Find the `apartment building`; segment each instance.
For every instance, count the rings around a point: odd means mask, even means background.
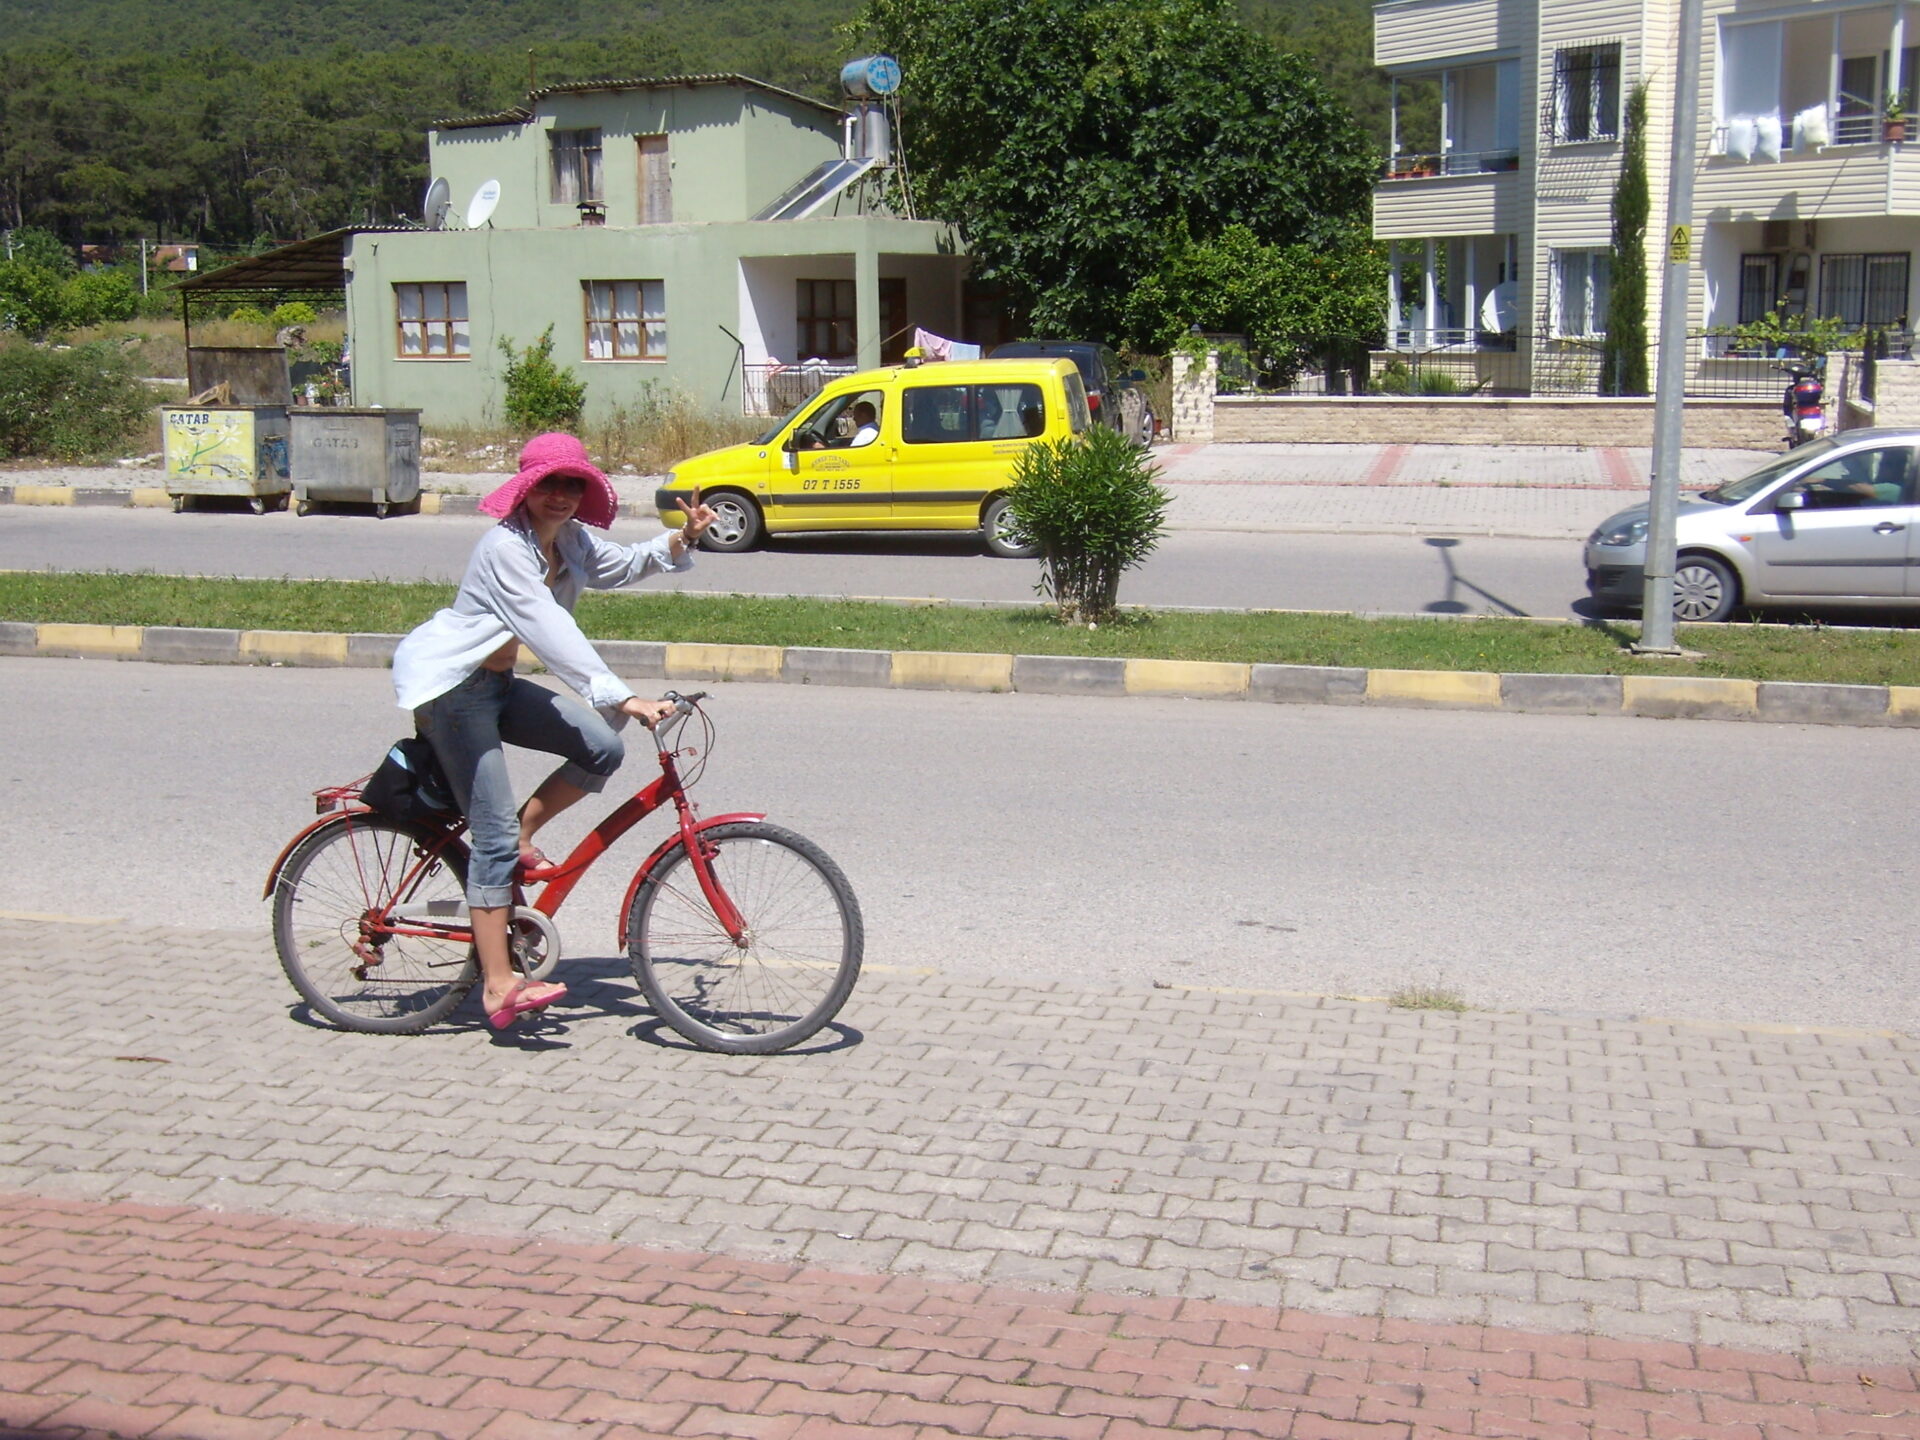
[[[1375,8],[1376,62],[1394,78],[1394,140],[1386,174],[1375,190],[1374,234],[1391,248],[1389,349],[1452,356],[1494,391],[1591,394],[1606,318],[1612,198],[1620,167],[1626,97],[1638,82],[1648,83],[1649,333],[1657,335],[1665,239],[1674,220],[1666,214],[1679,5],[1671,0],[1382,0]],[[1763,358],[1712,332],[1777,313],[1838,318],[1851,326],[1907,328],[1913,313],[1913,253],[1920,244],[1920,143],[1906,144],[1920,64],[1920,10],[1828,0],[1706,0],[1697,76],[1699,121],[1693,207],[1689,385],[1697,393],[1727,394],[1774,382]]]

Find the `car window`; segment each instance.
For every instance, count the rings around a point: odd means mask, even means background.
[[[1048,423],[1042,387],[1032,383],[1001,383],[975,386],[922,386],[906,388],[901,397],[902,439],[905,444],[953,443],[962,441],[1022,439],[1043,434]]]
[[[1850,451],[1813,470],[1790,487],[1805,492],[1807,508],[1827,509],[1884,507],[1909,503],[1913,465],[1911,448],[1905,445]]]
[[[952,443],[973,439],[971,387],[953,385],[909,387],[903,391],[901,399],[901,430],[903,442],[909,444]]]
[[[1700,498],[1718,503],[1737,504],[1751,499],[1786,474],[1813,460],[1819,455],[1833,450],[1838,442],[1836,437],[1826,437],[1799,448],[1789,450],[1745,476],[1704,492]]]
[[[1085,388],[1079,375],[1075,373],[1067,375],[1064,382],[1070,432],[1076,435],[1085,434],[1092,422]]]

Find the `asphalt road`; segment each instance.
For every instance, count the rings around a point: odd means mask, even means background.
[[[1176,531],[1167,535],[1152,558],[1123,582],[1122,600],[1139,604],[1336,610],[1369,613],[1457,613],[1568,616],[1586,595],[1578,543],[1564,540]],[[295,516],[0,506],[0,568],[133,571],[266,577],[399,578],[457,581],[475,540],[493,521],[478,516],[375,519],[369,514]],[[783,537],[762,550],[739,555],[703,554],[693,574],[647,582],[652,587],[805,595],[920,596],[1011,602],[1032,601],[1038,562],[994,559],[967,535]],[[630,541],[656,532],[651,522],[621,521],[613,533]]]
[[[1910,892],[1920,737],[1909,731],[1245,704],[728,685],[712,701],[720,738],[698,798],[707,810],[758,809],[823,843],[851,875],[868,914],[872,963],[1042,984],[1166,983],[1374,995],[1425,982],[1453,988],[1477,1007],[1920,1029]],[[8,717],[0,758],[0,909],[225,929],[265,927],[261,888],[274,853],[312,815],[308,791],[364,772],[405,725],[383,672],[0,659],[0,707]],[[571,954],[608,956],[621,883],[659,832],[652,820],[603,866],[561,914]],[[554,828],[567,844],[605,809],[587,804]],[[631,753],[623,781],[639,785],[652,767]],[[524,755],[514,773],[523,790],[539,772]]]

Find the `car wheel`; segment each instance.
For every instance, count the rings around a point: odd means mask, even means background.
[[[721,492],[705,497],[705,502],[714,513],[715,519],[702,538],[701,544],[706,550],[726,553],[744,551],[753,547],[761,537],[763,527],[759,509],[752,499],[736,492]]]
[[[1142,448],[1150,448],[1154,442],[1156,431],[1156,418],[1150,406],[1143,405],[1140,412],[1137,442]]]
[[[982,533],[985,546],[991,554],[1004,558],[1031,558],[1041,553],[1038,544],[1023,544],[1015,539],[1009,505],[1006,496],[997,496],[987,504],[982,514]]]
[[[1731,569],[1715,557],[1694,554],[1681,557],[1677,563],[1673,584],[1673,611],[1675,620],[1693,623],[1725,621],[1739,604],[1739,584]]]

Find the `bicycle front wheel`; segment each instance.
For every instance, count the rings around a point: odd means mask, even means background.
[[[434,850],[440,832],[424,827],[399,826],[364,814],[344,814],[313,831],[287,859],[274,894],[273,929],[280,961],[293,986],[319,1016],[356,1032],[415,1033],[446,1017],[459,1005],[479,974],[470,942],[432,936],[435,924],[467,928],[465,846],[457,841]],[[427,934],[392,934],[393,925]]]
[[[704,1049],[736,1054],[765,1054],[789,1048],[812,1036],[840,1011],[858,977],[865,941],[858,901],[841,869],[813,843],[783,828],[762,822],[737,822],[705,830],[701,838],[713,846],[712,873],[746,924],[739,942],[730,937],[710,907],[683,844],[668,852],[636,894],[626,923],[634,977],[656,1014],[682,1036]]]

